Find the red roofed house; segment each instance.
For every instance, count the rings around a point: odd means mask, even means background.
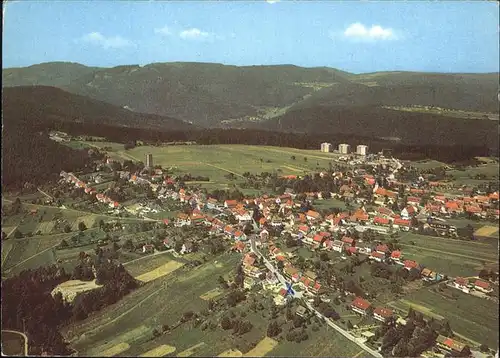
[[[348,245],[353,246],[355,246],[355,241],[354,239],[347,236],[345,236],[342,238],[342,242],[343,242]]]
[[[374,311],[373,314],[374,318],[379,321],[384,322],[393,315],[393,311],[389,309],[381,307],[377,307]]]
[[[347,252],[352,255],[357,253],[358,250],[357,247],[353,246],[348,246],[350,247],[346,247],[346,252]]]
[[[388,220],[390,219],[384,218],[378,216],[374,218],[373,222],[377,225],[389,225],[390,221]]]
[[[380,244],[382,245],[377,245],[375,251],[379,252],[380,253],[385,254],[390,251],[389,250],[388,246],[384,244]]]
[[[306,212],[306,217],[308,221],[317,221],[321,219],[321,215],[318,212],[310,210]]]
[[[475,289],[483,292],[486,293],[492,292],[492,289],[489,283],[485,281],[480,280],[476,280],[474,284],[474,287]]]
[[[246,266],[253,266],[256,260],[256,256],[254,254],[250,253],[246,254],[243,260],[243,264]]]
[[[408,229],[411,225],[411,221],[409,220],[398,218],[396,218],[393,223],[393,224],[403,228],[404,230]]]
[[[411,270],[413,268],[419,269],[420,266],[419,265],[416,261],[410,260],[405,260],[404,263],[404,268],[408,270]]]
[[[307,235],[309,232],[310,228],[306,225],[302,225],[298,227],[299,232],[304,233],[302,234]]]
[[[315,294],[318,294],[320,292],[321,288],[321,284],[320,284],[317,282],[315,282],[313,286],[310,289],[311,292]]]
[[[470,290],[468,286],[469,284],[467,279],[460,277],[456,277],[453,284],[454,284],[454,287],[458,289],[464,291],[462,292],[469,293],[470,291]]]
[[[401,261],[402,255],[401,251],[395,250],[396,251],[392,251],[391,255],[391,259],[397,262]]]
[[[369,259],[370,259],[374,260],[378,262],[382,262],[385,258],[385,254],[375,251],[373,251],[370,256]]]
[[[244,248],[245,248],[245,244],[243,242],[239,241],[237,241],[234,245],[232,249],[234,251],[241,252],[239,253],[243,252]]]
[[[356,297],[354,301],[351,304],[351,309],[356,312],[362,315],[366,315],[371,305],[369,302],[364,299],[360,297]]]
[[[237,200],[226,200],[224,203],[224,207],[227,208],[232,208],[236,207],[238,203]]]

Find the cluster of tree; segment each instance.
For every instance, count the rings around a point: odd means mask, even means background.
[[[96,266],[96,283],[104,286],[97,289],[86,292],[78,295],[75,299],[72,310],[73,319],[77,321],[84,319],[92,312],[98,311],[107,306],[115,303],[123,297],[139,286],[139,284],[126,270],[121,264],[116,265],[115,263],[106,260]]]
[[[253,327],[253,325],[250,321],[237,318],[232,319],[226,315],[221,319],[220,324],[222,329],[226,330],[233,329],[233,335],[242,335],[251,331]]]
[[[382,344],[381,351],[383,355],[390,355],[398,357],[414,357],[419,356],[425,351],[434,346],[436,339],[439,334],[450,337],[453,333],[447,320],[439,321],[432,319],[425,320],[422,314],[414,311],[410,308],[407,318],[407,325],[395,325],[394,320],[390,320],[376,330],[374,339],[382,338]],[[471,352],[467,349],[462,353],[466,356]]]
[[[228,305],[231,307],[235,306],[246,299],[246,295],[245,292],[238,289],[233,289],[227,296],[226,300]]]
[[[44,351],[49,355],[69,355],[71,352],[58,330],[59,326],[69,320],[71,316],[71,307],[63,301],[61,294],[51,296],[51,291],[62,282],[66,281],[71,277],[63,270],[54,265],[47,267],[42,267],[36,270],[24,270],[17,276],[2,281],[2,290],[1,295],[2,301],[1,310],[2,329],[18,330],[25,333],[28,337],[29,355],[41,355]]]
[[[176,180],[179,181],[185,182],[194,181],[210,181],[210,179],[209,177],[199,176],[193,176],[190,174],[184,174],[176,177]]]
[[[240,191],[236,189],[231,191],[227,190],[223,190],[215,189],[215,190],[209,193],[209,197],[216,199],[219,203],[222,203],[227,200],[238,200],[240,201],[244,199],[244,194]]]
[[[299,343],[308,339],[309,337],[306,330],[302,327],[300,328],[294,328],[289,331],[286,336],[286,338],[289,342],[293,342]]]
[[[478,275],[481,279],[488,281],[490,280],[494,282],[498,280],[498,272],[496,272],[490,269],[491,270],[481,269]]]

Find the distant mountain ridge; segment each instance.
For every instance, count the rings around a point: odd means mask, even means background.
[[[455,144],[477,142],[487,143],[492,147],[498,147],[498,122],[482,118],[484,113],[498,113],[499,73],[476,74],[400,72],[402,71],[355,74],[327,67],[305,68],[292,65],[262,66],[234,66],[210,63],[175,62],[144,65],[127,65],[110,68],[90,67],[74,63],[54,62],[19,68],[3,69],[3,87],[42,85],[56,87],[81,97],[76,102],[83,103],[84,98],[107,102],[125,111],[115,118],[113,124],[134,125],[145,128],[180,128],[188,123],[205,128],[250,128],[307,133],[327,132],[336,133],[349,133],[379,137],[396,137],[409,143],[428,142],[437,144],[446,143]],[[478,120],[467,119],[467,115],[441,116],[435,112],[394,110],[389,107],[427,106],[478,113]],[[69,108],[62,95],[55,103]],[[108,109],[103,109],[94,113],[93,117],[98,119],[98,113]],[[144,113],[161,116],[146,118]],[[140,113],[141,118],[132,116],[134,112]]]

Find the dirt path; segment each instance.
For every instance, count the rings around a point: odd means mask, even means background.
[[[216,168],[220,170],[227,171],[225,172],[231,173],[239,177],[244,178],[244,176],[240,174],[229,170],[212,164],[207,163],[203,163],[201,162],[198,164],[210,166]]]

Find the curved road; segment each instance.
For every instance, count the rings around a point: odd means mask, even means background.
[[[335,330],[342,335],[376,358],[383,358],[383,356],[377,351],[371,348],[359,340],[354,336],[339,326],[335,324],[329,319],[319,312],[307,301],[303,300],[306,306],[320,318],[323,318],[326,323]],[[254,239],[255,239],[255,235],[250,236],[251,251],[255,253],[264,260],[265,265],[270,271],[274,273],[281,283],[286,287],[287,281],[271,263],[260,252],[256,247]],[[302,298],[302,294],[297,292],[293,291],[293,297],[298,299]]]

